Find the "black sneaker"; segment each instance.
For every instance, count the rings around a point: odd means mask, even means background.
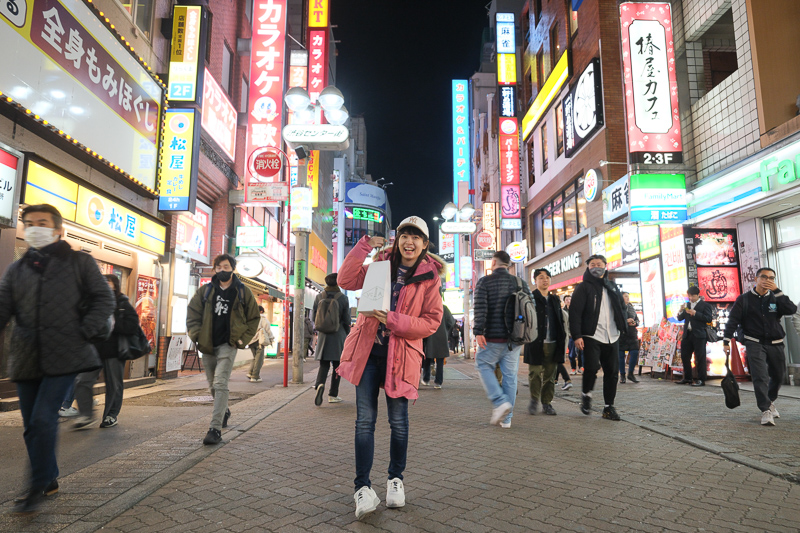
[[[226,409],[226,410],[225,414],[223,418],[222,427],[225,428],[228,426],[228,421],[231,415],[231,413],[229,409]]]
[[[42,492],[44,496],[50,496],[54,495],[59,492],[59,487],[57,479],[53,479]],[[22,496],[15,499],[13,503],[16,505],[25,502],[29,497],[32,491],[29,491]]]
[[[703,380],[698,380],[700,379],[696,380],[692,383],[693,388],[694,387],[698,387],[705,386],[705,384]]]
[[[221,434],[220,430],[217,430],[213,428],[210,428],[207,434],[203,440],[203,445],[210,445],[219,444],[221,441]]]
[[[529,414],[533,415],[537,415],[538,413],[538,407],[539,401],[536,399],[531,399],[529,404],[528,411],[529,409]]]
[[[324,391],[324,384],[318,384],[316,387],[316,394],[314,402],[316,406],[320,406],[322,404],[322,400]]]
[[[618,414],[613,406],[608,406],[603,409],[602,418],[617,421],[622,420]]]
[[[551,404],[543,404],[542,411],[545,415],[549,415],[554,416],[557,414],[555,410],[552,406]]]
[[[582,396],[580,411],[585,415],[589,415],[591,412],[591,403],[592,399],[584,393]]]
[[[620,374],[619,382],[622,383],[626,383],[626,377],[623,373],[621,376]]]
[[[104,418],[104,420],[100,423],[99,427],[102,428],[106,428],[116,426],[118,422],[116,417],[114,417],[109,415]]]
[[[45,496],[44,490],[36,489],[32,489],[24,499],[15,505],[13,512],[20,514],[30,514],[38,511]]]
[[[633,383],[638,383],[639,381],[632,372],[627,375],[627,379],[631,381]]]

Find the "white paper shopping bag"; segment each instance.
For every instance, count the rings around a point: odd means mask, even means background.
[[[390,308],[391,296],[390,261],[379,261],[369,265],[365,277],[358,308],[358,313],[377,310],[388,311]]]

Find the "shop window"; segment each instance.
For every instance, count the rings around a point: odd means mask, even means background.
[[[575,197],[573,196],[564,203],[564,224],[565,240],[568,240],[578,234],[577,208],[577,202]]]
[[[558,24],[555,24],[550,31],[550,46],[551,70],[556,65],[559,58],[561,54],[561,49],[559,41],[559,37]]]
[[[535,160],[534,143],[532,137],[529,142],[527,142],[528,153],[529,173],[529,187],[533,186],[535,182]]]
[[[570,33],[573,37],[578,30],[578,11],[573,11],[572,7],[571,2],[567,2],[569,3],[569,23]]]
[[[564,210],[563,205],[559,205],[553,212],[553,223],[554,243],[556,247],[565,241],[564,233]]]
[[[582,188],[577,195],[578,217],[578,231],[581,232],[587,229],[588,223],[586,208],[586,202]]]
[[[222,74],[221,85],[226,93],[230,94],[233,60],[232,62],[233,54],[227,43],[223,46],[222,67]]]
[[[120,3],[129,14],[139,30],[143,32],[146,39],[150,41],[151,35],[151,28],[153,15],[153,11],[155,0],[121,0]]]
[[[736,51],[704,51],[704,65],[705,85],[706,93],[718,85],[736,71],[738,67]]]
[[[732,9],[730,7],[710,28],[703,33],[702,38],[703,63],[705,87],[706,92],[710,91],[737,70],[736,41]]]
[[[776,231],[778,244],[784,244],[800,242],[800,214],[799,214],[776,220]]]
[[[239,112],[244,113],[248,113],[249,95],[249,85],[248,80],[244,77],[242,77],[242,84],[240,94],[240,103]]]
[[[541,127],[541,132],[542,164],[542,172],[547,171],[549,164],[548,152],[547,131],[547,124],[548,123],[544,122]]]
[[[535,0],[533,1],[534,11],[534,19],[536,24],[538,24],[541,19],[542,7],[542,0]]]
[[[560,101],[559,103],[556,104],[556,138],[557,154],[557,158],[561,156],[564,152],[564,147],[563,136],[564,130],[563,109]]]
[[[544,66],[544,61],[543,52],[541,49],[536,56],[536,76],[537,94],[542,88],[545,81]]]
[[[533,237],[534,246],[534,250],[533,257],[538,256],[544,252],[543,237],[542,216],[541,211],[537,211],[534,216],[533,230],[534,234]]]
[[[545,252],[553,248],[553,218],[551,214],[543,219],[543,232],[544,250]]]

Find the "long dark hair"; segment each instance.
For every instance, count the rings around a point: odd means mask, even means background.
[[[121,291],[121,286],[119,278],[113,274],[108,274],[103,276],[114,286],[113,290],[115,297],[119,298]]]
[[[417,268],[427,256],[429,240],[427,236],[420,230],[413,226],[406,226],[397,233],[393,246],[389,255],[391,270],[391,277],[392,283],[397,282],[397,269],[402,263],[402,255],[399,249],[399,244],[400,236],[404,234],[416,235],[422,238],[424,242],[423,250],[413,266],[409,269],[404,278],[404,282],[413,277]]]

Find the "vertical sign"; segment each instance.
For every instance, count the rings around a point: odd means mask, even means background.
[[[16,152],[12,153],[3,149],[4,145],[0,144],[0,226],[4,226],[12,228],[17,226],[19,199],[19,186],[21,183],[21,171],[22,167],[21,156]]]
[[[137,279],[135,303],[134,306],[139,318],[140,325],[153,351],[157,349],[157,321],[156,317],[158,305],[159,293],[159,280],[151,277],[139,275]]]
[[[501,117],[516,117],[516,86],[500,86],[500,100],[499,104],[500,108],[499,115]]]
[[[198,94],[198,86],[201,82],[199,63],[199,58],[203,56],[200,44],[202,13],[202,6],[190,6],[176,5],[173,9],[173,19],[172,46],[169,69],[169,100],[173,102],[194,102]]]
[[[496,13],[496,54],[515,54],[516,50],[515,39],[515,25],[513,13]]]
[[[453,131],[453,160],[454,182],[453,186],[454,202],[458,204],[459,182],[465,182],[468,190],[471,183],[470,149],[469,142],[470,134],[468,80],[452,80]],[[460,248],[460,239],[455,239],[454,248],[455,271],[459,272]],[[459,286],[459,279],[454,282]]]
[[[440,228],[439,233],[439,254],[445,262],[452,263],[454,262],[454,240],[455,242],[454,234],[443,233]]]
[[[621,34],[623,53],[627,132],[631,163],[654,164],[682,163],[682,146],[671,14],[670,3],[636,3],[626,2],[620,4]]]
[[[327,84],[327,39],[328,30],[309,30],[309,58],[308,81],[308,90],[312,102],[316,102],[322,90]]]
[[[492,234],[492,242],[488,249],[499,250],[497,230],[498,226],[497,222],[496,211],[497,204],[493,202],[488,202],[483,204],[482,217],[482,223],[483,231]]]
[[[664,287],[666,308],[666,317],[670,322],[677,323],[681,305],[685,304],[688,285],[688,275],[684,244],[684,230],[682,225],[661,225],[660,229],[661,245],[661,256],[663,268]]]
[[[204,81],[202,105],[202,128],[221,149],[224,154],[233,162],[235,158],[235,147],[237,131],[237,111],[206,67],[204,75]]]
[[[282,123],[286,21],[286,0],[264,0],[254,3],[249,95],[248,104],[248,120],[245,161],[249,161],[250,157],[255,150],[262,147],[271,147],[280,148]],[[245,202],[249,202],[248,189],[251,184],[256,185],[262,181],[251,173],[246,164],[245,173]]]
[[[307,185],[312,191],[312,207],[318,207],[318,196],[320,151],[318,150],[311,150],[307,163]]]
[[[195,212],[200,144],[200,120],[195,109],[175,109],[166,110],[158,189],[159,194],[158,207],[159,211],[182,212]]]
[[[521,218],[519,164],[519,135],[517,118],[501,118],[499,131],[500,155],[501,198],[501,228],[510,230],[521,229]]]
[[[320,27],[324,28],[328,26],[329,14],[329,0],[311,0],[309,3],[309,13],[308,26],[316,28]]]

